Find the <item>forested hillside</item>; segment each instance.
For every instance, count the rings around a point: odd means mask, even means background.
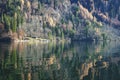
[[[6,36],[11,36],[14,38],[18,38],[22,39],[25,37],[36,37],[49,39],[54,40],[52,39],[58,40],[63,39],[67,39],[69,38],[73,40],[115,40],[119,39],[120,33],[120,27],[119,29],[120,23],[120,7],[119,0],[1,0],[0,3],[0,37],[2,38]]]

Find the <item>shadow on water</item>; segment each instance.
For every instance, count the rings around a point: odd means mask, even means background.
[[[119,42],[91,42],[72,42],[70,43],[53,43],[45,44],[37,43],[33,44],[29,43],[0,43],[0,80],[47,80],[120,80],[120,46]]]

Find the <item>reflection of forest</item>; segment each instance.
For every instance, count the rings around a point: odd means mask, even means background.
[[[11,44],[4,44],[0,43],[0,80],[16,80],[16,78],[19,80],[65,80],[120,80],[120,58],[119,45],[113,44],[114,43],[109,44],[105,43],[83,43],[85,42],[79,43],[75,43],[68,44],[60,43],[40,44],[29,44],[25,43]],[[113,46],[109,47],[107,47],[111,45]],[[112,50],[115,49],[116,51]]]

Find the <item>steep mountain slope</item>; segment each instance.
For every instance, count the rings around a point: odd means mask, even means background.
[[[24,23],[21,25],[19,25],[19,29],[17,27],[16,30],[17,32],[20,29],[25,32],[25,36],[34,37],[46,38],[51,39],[59,39],[70,38],[73,40],[105,40],[109,39],[110,40],[119,39],[120,31],[119,32],[120,20],[120,7],[119,0],[114,0],[116,1],[110,0],[15,0],[16,2],[16,3],[11,1],[11,5],[13,3],[15,7],[15,4],[20,4],[18,9],[20,9],[21,14],[24,15]],[[10,0],[4,0],[6,1],[1,1],[1,3],[6,3]],[[2,15],[0,15],[1,20],[2,19]],[[0,7],[0,11],[2,8],[3,7]],[[0,22],[5,25],[2,21]],[[6,13],[2,13],[0,14],[4,14]]]

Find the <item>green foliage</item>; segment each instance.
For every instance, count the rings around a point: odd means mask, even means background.
[[[65,22],[64,19],[61,19],[61,23],[63,24]]]
[[[103,39],[103,40],[107,40],[107,37],[105,33],[102,33],[101,35]]]
[[[23,20],[23,15],[22,17],[23,13],[22,15],[19,6],[20,8],[20,0],[16,0],[12,1],[13,0],[9,0],[7,1],[3,2],[5,3],[1,2],[0,1],[0,5],[4,5],[2,6],[0,6],[0,11],[1,9],[0,14],[0,22],[4,24],[5,25],[5,29],[6,31],[13,30],[11,31],[16,32],[17,28],[18,26],[19,28],[19,24],[24,23],[22,22]]]
[[[38,9],[41,10],[41,4],[39,0],[38,1]]]
[[[19,27],[19,25],[21,22],[21,18],[20,14],[17,14],[17,20],[16,18],[17,23],[17,27]]]
[[[10,28],[10,17],[4,14],[3,19],[5,20],[3,21],[5,24],[5,29],[8,31]]]
[[[43,29],[45,29],[47,27],[45,22],[43,22]]]
[[[70,30],[69,33],[69,37],[72,38],[74,36],[75,32],[75,30]]]
[[[17,22],[15,17],[13,17],[12,24],[12,28],[11,28],[13,32],[16,32],[17,26]]]
[[[72,11],[75,16],[76,16],[79,9],[80,8],[76,5],[73,5],[72,7]]]
[[[61,36],[61,38],[64,39],[64,33],[62,31]]]
[[[51,32],[48,32],[48,38],[52,40],[53,37]]]

